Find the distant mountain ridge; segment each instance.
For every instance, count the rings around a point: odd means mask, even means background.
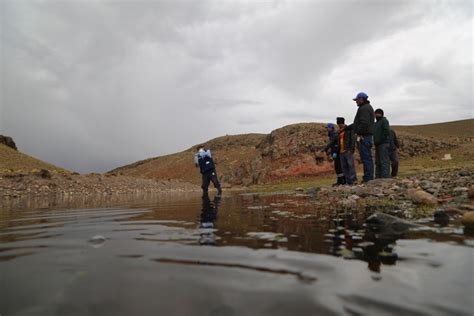
[[[217,172],[222,182],[229,185],[245,185],[266,183],[297,177],[315,176],[332,171],[332,164],[320,150],[327,142],[327,134],[323,123],[301,123],[285,126],[275,130],[268,134],[250,134],[223,136],[208,141],[204,144],[211,149],[217,163]],[[474,119],[460,121],[416,126],[392,126],[397,132],[402,143],[401,156],[406,157],[425,155],[437,150],[456,146],[458,142],[474,138]],[[197,145],[186,150],[175,154],[146,159],[113,170],[108,173],[149,178],[164,179],[174,179],[199,184],[200,180],[199,171],[194,167],[193,156]]]

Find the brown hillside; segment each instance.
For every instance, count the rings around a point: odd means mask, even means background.
[[[258,134],[237,135],[220,137],[207,142],[206,146],[211,149],[217,164],[217,171],[222,183],[230,185],[245,185],[274,182],[297,177],[308,177],[315,176],[332,171],[332,162],[320,151],[327,142],[326,131],[322,123],[303,123],[286,126],[275,130],[268,135]],[[111,171],[111,173],[150,178],[167,179],[176,179],[193,183],[199,184],[200,180],[199,170],[193,165],[193,155],[195,151],[195,146],[187,150],[175,154],[143,160]],[[428,136],[429,131],[437,129],[430,126],[429,128],[419,127],[425,131],[420,133],[415,126],[410,126],[411,132],[406,131],[404,127],[394,127],[398,132],[402,145],[401,156],[405,158],[426,155],[439,150],[455,147],[458,143],[451,139]],[[451,130],[458,131],[460,127],[454,121],[454,126],[449,125]],[[455,138],[460,134],[454,134]]]
[[[195,166],[193,162],[196,145],[184,151],[178,153],[144,160],[112,170],[110,173],[150,178],[169,179],[176,179],[196,184],[199,184],[200,180],[199,170]],[[267,136],[263,134],[245,134],[243,135],[231,135],[219,137],[211,140],[205,143],[206,147],[211,148],[217,167],[219,175],[227,175],[227,172],[221,173],[225,170],[236,170],[242,162],[252,159],[256,153],[255,149],[258,144]]]
[[[455,138],[464,139],[469,138],[474,139],[474,119],[468,119],[466,120],[462,120],[450,122],[423,125],[409,126],[392,126],[397,131],[418,135],[423,137],[434,138]]]
[[[7,146],[3,144],[0,144],[0,174],[4,173],[15,172],[30,172],[33,170],[38,170],[45,169],[51,171],[55,171],[63,173],[71,173],[64,169],[42,161],[22,153]]]

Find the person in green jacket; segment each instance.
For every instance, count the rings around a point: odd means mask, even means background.
[[[384,112],[381,108],[374,111],[375,115],[376,121],[374,128],[374,141],[376,153],[376,167],[375,174],[376,178],[390,178],[390,127],[389,122],[384,116]]]

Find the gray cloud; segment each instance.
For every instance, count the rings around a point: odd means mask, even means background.
[[[350,122],[356,110],[351,98],[358,90],[366,90],[375,104],[384,108],[393,122],[400,124],[424,123],[473,117],[472,72],[472,1],[426,1],[315,1],[311,2],[277,1],[260,2],[180,1],[4,1],[0,3],[1,15],[1,78],[0,133],[12,135],[22,151],[67,168],[83,172],[107,170],[136,160],[177,151],[219,135],[253,132],[268,132],[285,124],[307,121],[328,121],[342,115]]]

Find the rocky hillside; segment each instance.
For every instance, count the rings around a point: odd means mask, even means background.
[[[217,163],[217,170],[221,181],[229,186],[257,184],[275,182],[291,178],[315,176],[332,171],[332,162],[320,151],[327,142],[327,135],[322,123],[302,123],[290,125],[274,130],[269,135],[257,134],[236,135],[220,137],[209,141],[205,145],[210,148]],[[149,178],[168,179],[176,179],[193,183],[199,184],[200,176],[193,163],[193,155],[196,145],[188,150],[171,155],[153,158],[137,162],[111,171],[110,173]],[[402,145],[400,154],[402,158],[426,155],[439,150],[457,146],[465,137],[454,139],[450,137],[435,137],[430,134],[435,127],[425,128],[421,125],[419,129],[412,127],[393,127],[397,132]],[[457,128],[450,127],[452,131],[457,131]],[[463,134],[471,132],[463,130]]]

